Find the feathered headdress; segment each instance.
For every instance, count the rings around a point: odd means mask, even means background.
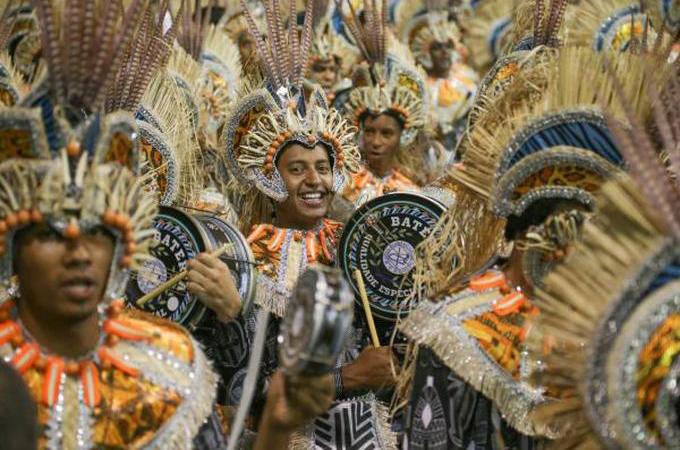
[[[49,72],[48,77],[13,107],[0,110],[0,138],[3,142],[0,166],[0,228],[2,232],[2,256],[0,268],[2,282],[7,285],[13,273],[12,258],[12,241],[18,229],[33,223],[47,223],[67,238],[77,237],[81,231],[100,226],[108,228],[117,239],[106,294],[108,299],[120,295],[125,285],[128,268],[142,257],[152,233],[151,226],[155,211],[154,200],[146,195],[139,174],[137,130],[133,118],[124,113],[103,114],[105,98],[143,17],[144,1],[134,0],[123,12],[116,3],[85,0],[69,0],[60,8],[49,0],[36,0],[34,4],[40,24],[43,53]]]
[[[401,136],[401,142],[403,146],[411,145],[420,131],[426,127],[427,107],[427,95],[422,71],[417,68],[410,52],[388,33],[386,22],[388,11],[387,1],[383,0],[380,8],[373,2],[365,2],[361,20],[353,5],[349,1],[350,16],[344,18],[346,24],[369,67],[361,67],[354,76],[355,84],[348,96],[335,103],[355,126],[360,127],[363,120],[367,115],[376,115],[390,112],[401,118],[404,129]]]
[[[472,16],[466,25],[467,29],[462,39],[469,50],[470,61],[476,69],[483,73],[496,59],[500,57],[510,38],[512,27],[512,18],[513,2],[505,0],[485,0],[476,7]]]
[[[446,43],[451,42],[457,46],[461,45],[461,33],[455,22],[449,19],[448,2],[430,1],[421,1],[401,2],[405,4],[398,10],[396,22],[399,37],[402,42],[406,43],[418,63],[426,69],[432,69],[432,62],[430,54],[430,46],[436,42]]]
[[[451,170],[449,175],[465,199],[449,209],[432,235],[418,248],[424,257],[417,258],[417,272],[438,281],[427,281],[429,294],[433,294],[460,282],[462,278],[477,270],[500,250],[505,219],[511,216],[520,216],[538,199],[565,199],[583,204],[588,210],[594,206],[594,195],[605,181],[624,167],[624,158],[615,144],[610,129],[604,119],[603,108],[610,106],[616,117],[624,124],[628,122],[627,111],[644,118],[650,113],[649,101],[638,93],[644,92],[650,76],[662,78],[664,70],[652,75],[645,73],[641,56],[621,57],[614,62],[612,70],[619,75],[626,74],[622,81],[625,92],[631,93],[629,103],[623,106],[614,100],[611,78],[606,74],[604,59],[590,49],[563,49],[546,71],[536,72],[538,78],[519,76],[504,95],[499,98],[471,130],[461,165]],[[447,241],[447,237],[460,233],[465,242]],[[487,225],[484,230],[475,231],[481,216]],[[489,237],[488,229],[501,233]]]
[[[537,300],[542,312],[541,319],[529,333],[530,349],[539,363],[535,366],[533,376],[541,383],[562,394],[564,401],[560,408],[539,408],[535,416],[540,420],[551,420],[556,417],[568,425],[566,437],[554,443],[553,448],[673,448],[680,437],[680,426],[677,420],[677,381],[680,374],[680,230],[680,202],[677,179],[680,169],[678,147],[678,116],[669,105],[679,102],[677,74],[660,100],[654,102],[655,127],[663,132],[662,145],[673,160],[666,168],[659,163],[657,148],[638,120],[627,130],[615,125],[613,129],[620,149],[626,155],[637,184],[626,178],[605,185],[598,215],[584,230],[582,241],[568,259],[546,278],[544,289],[539,291]]]
[[[227,164],[233,174],[245,185],[253,185],[267,196],[277,201],[285,200],[288,193],[276,166],[276,160],[286,146],[294,142],[311,149],[320,143],[329,149],[333,167],[334,191],[339,191],[347,178],[347,171],[358,170],[359,153],[354,143],[354,128],[345,121],[337,111],[328,108],[322,90],[314,89],[310,95],[306,93],[303,84],[311,49],[313,1],[307,3],[301,37],[294,19],[289,21],[288,30],[284,30],[281,6],[278,0],[265,2],[268,39],[264,40],[253,19],[246,8],[246,16],[251,32],[254,36],[265,76],[264,85],[250,92],[234,104],[223,130],[222,139]],[[291,2],[290,17],[295,17],[295,2]]]
[[[581,2],[578,6],[578,11],[570,18],[566,27],[565,45],[590,47],[597,51],[606,51],[611,50],[623,52],[627,50],[654,43],[660,29],[649,20],[649,16],[641,7],[641,3],[628,0],[602,0],[594,2]]]

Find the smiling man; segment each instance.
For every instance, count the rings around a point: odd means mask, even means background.
[[[301,274],[312,264],[335,265],[337,246],[343,226],[326,218],[332,198],[359,167],[360,156],[354,137],[355,130],[336,110],[326,108],[323,89],[315,87],[311,93],[303,89],[305,63],[311,55],[283,40],[277,54],[262,58],[267,76],[262,86],[246,94],[234,107],[224,126],[222,143],[231,172],[242,184],[241,222],[258,267],[257,291],[254,310],[270,312],[267,341],[259,370],[258,387],[251,416],[259,417],[269,379],[278,367],[277,340],[279,322],[286,312],[291,294]],[[372,392],[394,384],[392,353],[389,347],[370,347],[360,329],[353,329],[352,339],[332,376],[338,399],[327,412],[317,419],[316,426],[301,430],[296,440],[326,448],[350,448],[362,441],[374,448],[392,448],[393,437],[385,420],[385,406],[377,402]],[[261,326],[252,310],[230,323],[236,347],[242,349],[237,356],[225,355],[222,374],[226,382],[224,397],[232,407],[240,403],[255,330]],[[301,65],[291,68],[281,60],[299,60]],[[312,29],[303,27],[302,42]],[[274,7],[274,16],[280,13]]]

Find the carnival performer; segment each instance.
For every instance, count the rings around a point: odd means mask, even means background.
[[[262,84],[242,94],[234,106],[221,134],[229,171],[243,184],[242,229],[248,230],[248,240],[259,268],[256,310],[265,309],[273,316],[260,372],[259,393],[265,387],[264,382],[278,365],[275,349],[279,319],[285,314],[291,290],[304,269],[312,264],[334,265],[335,251],[342,225],[325,218],[333,194],[339,191],[352,172],[358,170],[359,154],[354,141],[354,129],[336,111],[327,107],[324,93],[319,88],[307,93],[304,82],[312,36],[312,2],[308,2],[300,37],[293,19],[286,31],[280,24],[286,23],[278,2],[266,2],[268,41],[263,41],[259,31],[246,10],[251,32],[257,42],[265,79]],[[300,431],[290,442],[291,447],[348,448],[360,441],[378,448],[391,448],[394,444],[385,416],[385,408],[377,402],[371,391],[394,384],[390,347],[362,349],[363,341],[358,333],[353,333],[347,354],[333,374],[338,400],[327,413],[317,419],[314,426]],[[223,363],[227,402],[236,406],[240,401],[253,334],[258,326],[253,313],[231,322],[239,356]],[[258,417],[261,405],[257,398],[251,415]],[[294,18],[295,10],[292,5],[289,16]]]
[[[436,124],[437,137],[443,145],[445,149],[452,153],[463,130],[467,116],[475,96],[479,77],[473,69],[465,63],[467,52],[461,41],[461,34],[456,23],[448,18],[448,2],[430,1],[404,2],[397,20],[401,40],[408,45],[419,65],[423,67],[427,73],[430,115]]]
[[[649,102],[631,103],[623,109],[612,101],[611,79],[603,73],[603,59],[586,49],[563,49],[547,73],[540,102],[522,107],[511,99],[533,97],[522,94],[522,73],[492,105],[503,120],[480,118],[470,133],[470,143],[462,165],[450,174],[460,182],[455,205],[433,236],[454,236],[448,243],[437,237],[424,247],[422,276],[434,298],[443,297],[440,301],[426,301],[402,323],[401,331],[423,346],[418,360],[409,419],[409,444],[416,449],[426,444],[464,448],[470,443],[511,448],[536,444],[529,436],[556,438],[564,431],[559,422],[539,419],[534,414],[536,408],[557,403],[553,392],[531,384],[526,377],[528,369],[524,330],[541,313],[531,302],[534,287],[540,287],[545,273],[567,254],[593,204],[593,192],[622,167],[624,159],[601,120],[603,107],[615,111],[616,120],[626,122],[630,110],[643,116],[649,113]],[[616,74],[627,74],[625,92],[638,92],[648,86],[644,75],[631,69],[642,62],[622,57],[615,65]],[[498,251],[501,236],[515,243],[501,266],[474,276]],[[443,283],[437,282],[435,261],[456,261],[441,274]],[[588,89],[574,87],[581,82],[569,70],[584,74]],[[436,420],[422,412],[437,411]],[[583,134],[569,133],[577,125]],[[448,368],[453,377],[442,380]],[[545,37],[554,33],[540,33]]]
[[[140,21],[145,2],[134,2],[122,13],[112,8],[109,22],[75,16],[49,2],[35,2],[48,74],[15,107],[3,110],[3,129],[31,137],[5,148],[1,171],[4,188],[2,199],[4,248],[2,278],[8,296],[2,303],[2,355],[21,373],[39,407],[40,448],[68,448],[151,446],[159,448],[187,448],[198,435],[206,420],[213,418],[216,377],[203,353],[186,331],[172,324],[122,310],[121,296],[130,267],[138,263],[147,247],[156,203],[145,192],[139,171],[134,119],[125,113],[103,114],[103,102],[118,64]],[[80,42],[92,42],[97,35],[111,35],[111,40],[87,53],[65,29],[90,29]],[[104,8],[104,4],[77,3],[76,9]]]
[[[539,407],[537,413],[544,417],[559,417],[565,428],[564,436],[553,444],[555,448],[619,448],[632,449],[651,448],[668,449],[677,447],[680,430],[677,413],[680,402],[677,386],[680,375],[678,336],[680,325],[679,277],[680,273],[680,224],[678,194],[678,118],[672,107],[679,99],[673,85],[678,85],[677,71],[667,84],[656,84],[664,87],[650,96],[654,101],[655,117],[647,131],[644,122],[634,119],[632,129],[618,126],[613,129],[619,147],[627,158],[634,181],[626,177],[608,183],[603,189],[599,215],[585,228],[582,241],[568,260],[561,264],[547,277],[536,303],[545,312],[529,333],[528,344],[536,362],[532,367],[531,378],[560,394],[569,407],[560,411],[550,406]],[[651,137],[660,127],[664,129],[656,140]],[[621,101],[629,101],[630,97],[619,93]],[[665,164],[659,157],[660,153],[669,157]]]

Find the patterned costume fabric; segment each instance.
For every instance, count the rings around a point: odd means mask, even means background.
[[[417,191],[419,190],[418,186],[412,181],[400,172],[398,168],[394,168],[390,174],[381,178],[376,176],[366,168],[364,168],[352,176],[351,181],[341,194],[343,198],[358,207],[372,199],[392,192]]]
[[[536,406],[551,401],[539,391],[526,383],[526,367],[524,342],[529,325],[540,312],[521,291],[510,289],[504,275],[497,271],[490,271],[472,279],[467,288],[459,293],[446,297],[438,303],[424,302],[401,324],[400,329],[405,335],[423,348],[429,349],[460,378],[483,395],[493,399],[503,416],[512,426],[520,431],[533,434],[535,431],[527,420],[529,411]]]
[[[539,448],[539,444],[533,439],[522,435],[508,425],[502,418],[494,403],[462,380],[441,361],[434,352],[426,347],[421,347],[418,351],[417,365],[414,377],[411,404],[407,412],[406,427],[403,448],[417,450],[466,450],[471,448],[486,450],[530,450]]]
[[[139,313],[125,313],[104,321],[102,341],[112,343],[100,346],[90,360],[85,359],[73,368],[55,355],[44,357],[37,345],[23,339],[14,321],[10,320],[0,323],[2,330],[17,330],[13,334],[3,333],[0,349],[0,356],[11,361],[21,373],[34,398],[38,400],[38,419],[41,429],[39,447],[47,449],[106,448],[115,449],[134,448],[183,448],[197,436],[196,447],[200,449],[217,449],[224,441],[220,433],[213,433],[212,443],[204,440],[211,433],[207,428],[199,432],[205,418],[210,415],[216,382],[216,377],[199,347],[184,329],[169,322]],[[2,304],[3,310],[11,309],[11,300]]]

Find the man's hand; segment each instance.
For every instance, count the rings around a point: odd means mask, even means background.
[[[206,306],[217,314],[218,319],[223,322],[231,320],[238,314],[241,308],[241,300],[230,271],[225,263],[218,258],[206,253],[201,253],[195,258],[188,261],[187,289],[194,295]]]
[[[386,346],[377,348],[371,346],[364,349],[356,360],[342,367],[342,375],[343,389],[348,391],[369,389],[374,391],[389,387],[393,387],[396,383],[396,379],[394,371],[397,366],[394,363],[394,357],[391,348]]]
[[[334,386],[331,375],[328,374],[316,377],[306,377],[286,378],[279,369],[270,380],[265,410],[258,431],[255,450],[271,450],[286,449],[289,437],[296,430],[311,422],[316,417],[328,410],[334,398]]]

